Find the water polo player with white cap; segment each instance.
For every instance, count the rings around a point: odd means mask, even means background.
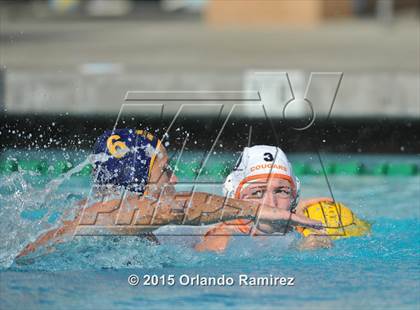
[[[285,210],[295,212],[299,202],[300,188],[300,182],[297,177],[293,174],[293,169],[284,152],[280,148],[273,146],[260,145],[245,148],[233,172],[227,177],[223,187],[224,195],[229,198],[241,199],[259,202],[281,210]],[[202,242],[197,245],[196,249],[200,251],[210,250],[217,251],[223,251],[227,246],[231,235],[238,234],[244,234],[257,235],[277,232],[284,233],[288,232],[292,230],[292,226],[287,223],[280,226],[262,220],[254,222],[247,220],[240,219],[219,224],[215,227],[207,232]],[[331,201],[331,198],[317,198],[305,201],[311,203],[315,201]]]
[[[227,177],[223,187],[224,195],[230,198],[238,198],[243,196],[243,191],[246,191],[249,198],[261,198],[257,195],[262,195],[262,190],[256,191],[252,193],[248,190],[249,186],[256,185],[255,188],[260,188],[266,186],[268,182],[275,180],[283,180],[282,184],[285,184],[282,189],[278,189],[279,196],[283,198],[289,198],[287,205],[287,209],[294,209],[297,205],[299,199],[300,189],[300,181],[293,173],[292,167],[285,154],[280,148],[272,146],[262,145],[251,147],[246,147],[243,152],[234,171]],[[275,203],[279,202],[276,199]]]

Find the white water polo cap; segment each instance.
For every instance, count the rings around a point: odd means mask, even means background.
[[[289,181],[292,187],[291,208],[292,209],[296,207],[298,203],[300,191],[300,181],[293,173],[292,167],[285,154],[280,148],[273,146],[261,145],[250,147],[245,147],[243,152],[236,165],[233,172],[226,178],[223,189],[224,195],[230,198],[239,198],[242,190],[246,185],[255,181],[260,181],[265,178],[267,181],[271,178],[280,178]]]

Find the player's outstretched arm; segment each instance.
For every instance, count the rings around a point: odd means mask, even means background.
[[[162,197],[153,203],[157,206],[151,209],[156,213],[152,214],[147,214],[146,209],[143,209],[143,217],[142,225],[152,222],[155,225],[164,225],[168,224],[183,225],[206,225],[236,219],[248,219],[253,220],[260,219],[269,222],[273,222],[286,221],[292,225],[297,225],[315,228],[321,228],[321,222],[311,220],[304,216],[291,213],[290,211],[282,210],[261,204],[257,202],[233,199],[201,192],[195,193],[177,193],[169,197]]]
[[[25,247],[18,257],[24,256],[49,243],[63,241],[65,237],[74,234],[79,225],[88,225],[105,227],[111,231],[118,228],[120,233],[124,233],[118,224],[124,223],[123,227],[129,235],[146,233],[165,225],[203,225],[236,219],[245,219],[256,220],[258,217],[263,220],[272,222],[287,221],[292,224],[316,228],[320,227],[320,223],[299,215],[293,214],[287,211],[265,206],[255,202],[232,199],[227,199],[223,197],[206,193],[177,193],[172,195],[162,196],[158,199],[130,197],[123,201],[115,200],[97,203],[81,211],[73,221],[66,221],[62,227],[48,231],[42,235],[34,242]]]

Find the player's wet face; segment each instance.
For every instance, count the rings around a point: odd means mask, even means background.
[[[270,179],[264,179],[258,180],[247,186],[241,191],[240,199],[256,201],[263,204],[277,208],[285,210],[289,210],[291,201],[292,194],[292,190],[291,185],[289,181],[277,178],[272,178]]]

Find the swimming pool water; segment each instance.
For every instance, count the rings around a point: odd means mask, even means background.
[[[53,253],[37,252],[27,259],[18,262],[13,259],[25,245],[36,238],[40,232],[58,224],[62,216],[71,217],[75,203],[87,195],[90,184],[89,178],[73,177],[58,185],[50,178],[25,171],[0,176],[0,228],[3,241],[0,246],[0,309],[140,309],[195,308],[216,309],[308,309],[418,309],[420,281],[420,176],[406,177],[364,176],[330,176],[329,180],[336,200],[346,203],[357,215],[373,223],[371,236],[337,240],[332,250],[298,251],[293,246],[299,237],[295,235],[262,238],[237,237],[224,254],[198,253],[191,248],[199,237],[159,236],[163,244],[155,245],[136,237],[77,237],[69,242],[58,245]],[[128,285],[127,278],[131,274],[181,275],[222,276],[237,278],[241,274],[260,276],[276,275],[295,278],[295,286],[249,287],[239,285],[206,287],[176,285],[149,287]],[[301,176],[303,198],[330,194],[323,176]],[[200,190],[221,193],[221,184],[203,185]],[[375,162],[385,159],[383,157],[368,156],[364,160]],[[418,162],[418,157],[408,156],[402,159]],[[188,228],[176,228],[176,232],[196,229]],[[170,227],[161,229],[163,233],[174,229]],[[299,159],[310,155],[294,156]],[[333,155],[340,158],[349,155]],[[390,156],[384,160],[396,160]]]

